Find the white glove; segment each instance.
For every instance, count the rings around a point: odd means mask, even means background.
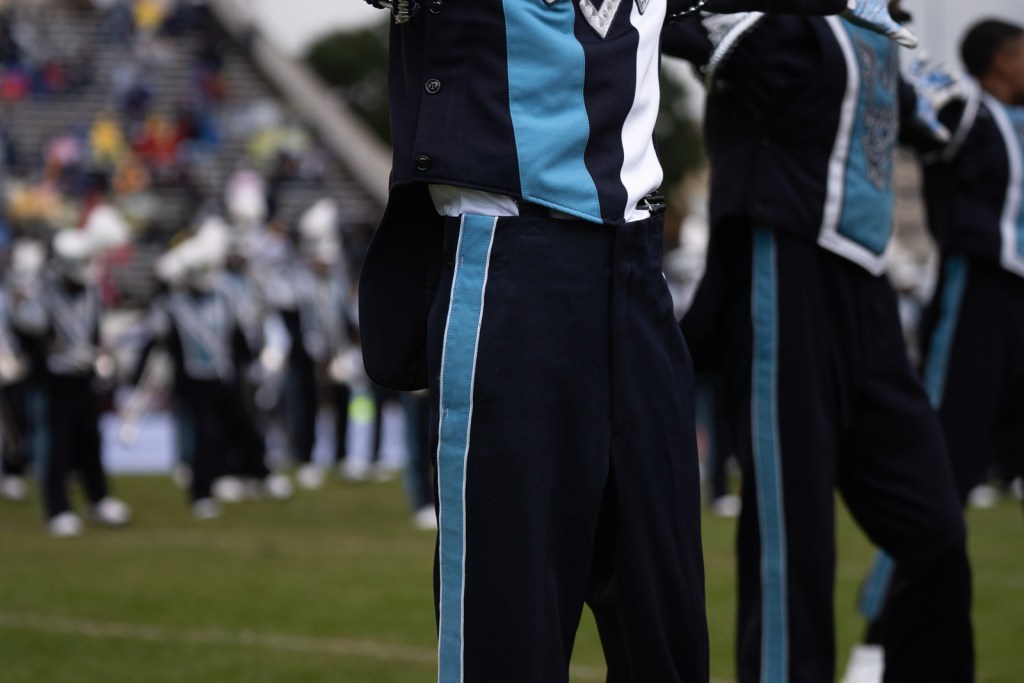
[[[884,35],[907,48],[916,48],[918,41],[915,35],[892,19],[888,9],[888,0],[849,0],[847,11],[842,14],[844,18],[854,24]]]
[[[908,62],[904,72],[904,79],[913,86],[919,97],[926,98],[935,111],[940,111],[952,100],[966,98],[962,73],[946,64],[931,62],[927,54],[921,54],[920,57]]]
[[[952,100],[964,98],[963,79],[957,71],[943,64],[936,64],[929,61],[924,53],[921,57],[910,62],[905,69],[904,80],[913,87],[917,96],[915,112],[915,119],[918,125],[929,132],[937,141],[944,144],[949,142],[951,138],[950,131],[938,120],[938,112]]]

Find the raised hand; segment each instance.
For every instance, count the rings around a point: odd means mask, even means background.
[[[919,58],[911,61],[903,71],[904,80],[913,87],[917,96],[914,118],[917,124],[927,130],[939,142],[946,143],[950,138],[949,130],[938,120],[938,112],[952,100],[964,97],[962,78],[958,72],[944,64],[938,64],[930,61],[923,53]]]
[[[849,0],[847,11],[843,13],[843,17],[852,23],[887,36],[899,44],[909,48],[917,47],[918,39],[910,31],[893,20],[889,12],[887,0]]]
[[[403,23],[409,20],[419,9],[419,3],[415,0],[363,0],[368,4],[376,8],[390,10],[396,23]]]

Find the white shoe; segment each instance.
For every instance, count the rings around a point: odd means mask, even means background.
[[[317,490],[322,488],[325,482],[326,474],[324,469],[312,464],[306,464],[299,467],[296,472],[296,480],[300,488],[308,490]]]
[[[125,502],[113,497],[107,496],[102,499],[91,508],[90,513],[91,519],[97,523],[105,526],[114,527],[126,526],[130,522],[132,517],[130,508]]]
[[[246,498],[246,491],[244,483],[238,477],[232,476],[225,476],[217,479],[213,484],[212,489],[214,498],[218,501],[225,503],[235,503],[240,502]]]
[[[968,501],[970,506],[975,509],[992,509],[998,504],[999,496],[998,492],[993,486],[986,484],[975,486],[968,494]]]
[[[884,672],[884,652],[882,647],[878,645],[856,645],[853,650],[845,674],[840,683],[881,683]]]
[[[192,513],[195,518],[201,520],[208,520],[218,518],[222,512],[219,504],[214,498],[202,498],[193,502],[191,506]]]
[[[356,482],[365,482],[370,480],[371,474],[371,469],[369,465],[365,463],[357,463],[351,460],[346,460],[340,465],[339,470],[342,477],[346,480]]]
[[[719,497],[712,502],[712,510],[714,515],[718,517],[731,519],[739,517],[742,507],[742,503],[740,497],[736,495],[728,494]]]
[[[184,464],[180,464],[175,466],[172,472],[172,479],[175,485],[180,489],[186,489],[190,487],[192,480],[192,470],[190,466]]]
[[[0,481],[0,497],[13,502],[22,502],[26,500],[28,496],[28,486],[24,477],[13,475],[4,477]]]
[[[83,530],[83,524],[81,519],[74,512],[66,511],[56,515],[49,520],[48,527],[51,536],[58,538],[65,538],[82,536]]]
[[[292,482],[286,475],[278,473],[271,473],[263,481],[263,491],[271,498],[275,500],[287,500],[294,494],[294,488]]]
[[[378,465],[372,469],[371,477],[374,482],[386,483],[394,480],[398,474],[400,470],[390,466]]]
[[[413,523],[415,528],[419,530],[430,531],[436,531],[438,527],[436,511],[433,505],[428,505],[417,510],[413,517]]]

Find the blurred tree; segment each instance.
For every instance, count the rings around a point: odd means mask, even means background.
[[[385,142],[390,142],[390,131],[387,96],[387,40],[389,25],[387,21],[377,25],[355,31],[342,31],[331,33],[318,40],[308,49],[305,60],[324,82],[339,92],[342,96]]]

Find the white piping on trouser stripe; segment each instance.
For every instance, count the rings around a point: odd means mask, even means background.
[[[1021,211],[1021,187],[1024,182],[1024,163],[1022,159],[1021,143],[1016,134],[1003,105],[997,100],[986,93],[981,96],[992,114],[1003,139],[1007,153],[1009,168],[1008,184],[1000,222],[1001,242],[1000,262],[1004,268],[1018,275],[1024,276],[1024,258],[1020,253],[1017,239],[1018,221]]]
[[[878,255],[840,234],[838,228],[845,201],[845,178],[856,118],[861,80],[859,64],[849,36],[840,19],[833,17],[825,18],[835,37],[847,67],[847,79],[837,136],[829,160],[826,197],[818,243],[824,248],[860,265],[874,275],[880,275],[886,269],[886,254]]]

